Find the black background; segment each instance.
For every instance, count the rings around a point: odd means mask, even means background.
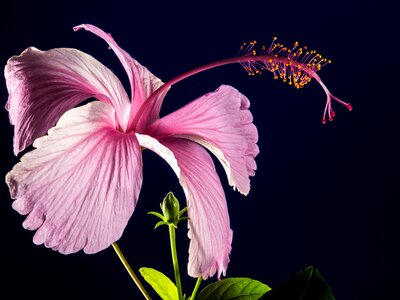
[[[258,128],[260,153],[257,158],[258,170],[252,181],[252,189],[247,198],[231,190],[219,164],[219,168],[226,193],[234,236],[232,253],[227,277],[252,277],[273,286],[286,277],[310,265],[318,267],[332,287],[337,299],[394,299],[399,279],[397,268],[399,249],[396,245],[399,207],[398,175],[399,131],[397,116],[400,98],[397,91],[399,68],[399,28],[393,8],[382,1],[257,1],[141,2],[103,1],[5,2],[0,3],[0,63],[4,66],[8,58],[31,45],[43,50],[59,47],[77,48],[92,55],[114,71],[127,87],[127,78],[117,59],[102,40],[87,32],[72,32],[72,26],[84,23],[91,23],[111,33],[117,42],[136,59],[164,81],[192,68],[218,59],[234,56],[242,43],[253,39],[268,45],[274,35],[290,46],[296,40],[315,49],[334,62],[318,73],[335,96],[352,103],[354,110],[350,113],[344,107],[336,106],[337,118],[331,123],[322,126],[321,118],[326,96],[316,82],[299,91],[273,79],[270,74],[251,78],[237,65],[215,69],[188,79],[173,87],[164,102],[163,115],[180,107],[189,101],[224,84],[235,86],[250,99],[255,124]],[[1,196],[0,203],[0,299],[140,299],[140,295],[111,248],[94,255],[79,253],[66,256],[32,243],[33,233],[22,229],[23,216],[12,210],[8,189],[5,183],[0,185]],[[173,172],[164,161],[149,151],[144,151],[144,182],[137,208],[119,243],[135,270],[143,266],[154,267],[173,277],[166,228],[152,229],[156,220],[145,213],[157,209],[163,197],[170,189],[184,201],[183,194]],[[1,133],[1,177],[5,175],[19,159],[12,154],[13,127],[9,124],[6,109],[0,111]],[[179,251],[185,292],[189,294],[196,280],[185,277],[188,244],[185,225],[178,230]],[[8,100],[4,79],[0,89],[2,105]]]

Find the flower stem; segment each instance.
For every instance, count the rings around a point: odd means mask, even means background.
[[[179,300],[183,300],[182,288],[181,283],[179,267],[178,260],[176,245],[176,237],[175,228],[173,225],[169,225],[169,232],[170,240],[171,252],[173,264],[175,278],[175,282],[178,292],[178,294]]]
[[[197,278],[197,281],[192,293],[191,298],[190,296],[190,300],[195,300],[196,295],[199,288],[201,284],[202,280],[202,276],[201,276]]]
[[[115,251],[122,263],[133,280],[145,298],[145,299],[150,300],[151,300],[150,296],[149,295],[142,284],[139,279],[134,272],[130,266],[122,252],[116,242],[115,241],[112,245]]]

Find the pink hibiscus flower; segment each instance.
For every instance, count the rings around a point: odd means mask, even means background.
[[[136,206],[142,183],[142,148],[150,149],[166,160],[175,172],[186,195],[188,209],[190,242],[188,272],[193,277],[201,276],[205,279],[217,272],[219,276],[227,270],[231,248],[232,234],[224,191],[212,160],[205,148],[214,154],[222,164],[227,174],[229,184],[245,195],[250,190],[249,176],[253,176],[256,168],[255,157],[259,151],[256,144],[258,137],[257,130],[252,121],[248,99],[232,87],[224,85],[213,92],[196,99],[180,109],[162,118],[159,114],[162,101],[173,82],[167,86],[116,44],[112,37],[93,25],[79,25],[75,29],[84,28],[104,39],[117,55],[128,75],[132,94],[130,100],[118,78],[106,67],[91,56],[76,49],[60,48],[43,51],[31,47],[8,61],[5,72],[9,97],[6,107],[9,112],[10,121],[14,126],[14,151],[16,155],[32,143],[35,149],[25,154],[6,177],[13,201],[13,208],[27,217],[23,223],[25,229],[36,230],[33,241],[65,254],[73,253],[82,249],[86,253],[95,253],[108,247],[120,238]],[[81,102],[92,97],[98,100],[82,106],[76,107]]]

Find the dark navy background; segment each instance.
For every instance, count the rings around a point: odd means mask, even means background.
[[[398,120],[399,26],[395,20],[394,9],[381,1],[210,1],[176,3],[114,0],[105,2],[93,1],[7,1],[0,3],[0,64],[5,65],[8,58],[31,46],[44,50],[57,47],[74,47],[91,54],[114,71],[127,87],[127,78],[117,59],[102,40],[87,32],[72,32],[72,26],[89,22],[111,33],[118,43],[136,59],[164,81],[192,68],[218,59],[234,56],[242,42],[255,39],[261,43],[269,44],[273,36],[278,36],[280,42],[290,45],[296,40],[315,49],[334,62],[319,73],[325,83],[335,95],[353,104],[352,113],[334,103],[337,116],[332,124],[321,125],[321,117],[325,102],[324,91],[314,82],[299,91],[281,82],[274,81],[269,73],[259,77],[250,77],[237,65],[215,69],[188,79],[173,87],[165,100],[162,113],[166,114],[222,84],[233,85],[250,99],[255,123],[259,130],[259,145],[261,152],[257,158],[258,170],[248,198],[230,190],[221,166],[217,164],[226,193],[234,234],[232,254],[227,276],[252,277],[273,286],[286,277],[310,265],[318,267],[332,287],[337,299],[394,299],[398,284],[399,248],[395,244],[398,237],[399,189],[399,129]],[[79,253],[66,256],[32,243],[33,233],[22,229],[23,216],[12,210],[6,183],[0,185],[1,196],[0,207],[0,299],[140,299],[140,295],[111,248],[94,255]],[[144,182],[137,208],[119,243],[134,269],[144,266],[157,268],[173,278],[166,228],[152,229],[156,220],[146,212],[157,209],[163,197],[170,189],[184,201],[183,194],[173,172],[164,161],[148,151],[144,151]],[[1,109],[1,178],[7,173],[19,159],[12,154],[12,129],[5,109]],[[185,293],[190,293],[196,280],[185,277],[188,244],[185,225],[179,228],[178,239]],[[4,106],[8,98],[4,79],[0,88],[0,98]]]

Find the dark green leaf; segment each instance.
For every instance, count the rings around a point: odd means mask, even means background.
[[[160,272],[154,269],[150,268],[141,268],[139,271],[143,277],[152,287],[163,300],[178,300],[178,294],[177,289],[175,285],[167,276]]]
[[[265,293],[271,289],[268,286],[256,280],[253,280],[249,278],[227,278],[214,283],[210,284],[203,289],[196,299],[197,300],[227,300],[231,299],[240,300],[254,300],[258,299]]]
[[[277,287],[268,292],[262,297],[259,299],[266,300],[335,300],[330,287],[326,282],[317,269],[311,266],[300,272],[286,280],[278,284]]]

